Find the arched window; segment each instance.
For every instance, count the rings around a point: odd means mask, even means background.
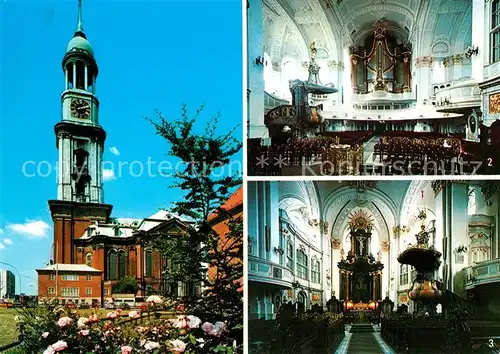
[[[297,250],[297,276],[302,279],[307,280],[308,280],[308,260],[307,256],[304,251],[300,250]]]
[[[273,93],[274,90],[273,73],[271,58],[268,53],[264,53],[264,60],[266,64],[264,67],[264,78],[265,90],[270,93]]]
[[[320,263],[317,259],[315,262],[314,260],[312,264],[311,277],[311,282],[319,284],[320,282]]]
[[[113,250],[109,252],[108,257],[108,276],[110,280],[115,280],[117,277],[117,257],[116,252],[117,251]]]
[[[120,251],[118,254],[118,276],[120,279],[126,276],[127,275],[126,268],[126,260],[127,256],[125,252],[124,251]]]
[[[147,277],[151,277],[153,274],[153,258],[152,251],[146,251],[145,254],[145,276]]]
[[[290,243],[288,243],[287,248],[287,267],[293,271],[294,269],[294,254],[293,245]]]
[[[92,265],[92,253],[87,253],[86,255],[86,259],[85,261],[87,266],[91,267]]]
[[[474,215],[476,212],[476,191],[475,189],[471,189],[468,196],[468,215]]]

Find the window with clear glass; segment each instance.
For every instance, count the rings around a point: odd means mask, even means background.
[[[404,285],[408,284],[408,265],[404,264],[401,264],[400,267],[400,285]]]
[[[62,280],[69,281],[77,281],[79,280],[79,276],[76,274],[63,274],[62,276]]]
[[[92,288],[86,288],[86,295],[92,295]]]
[[[490,34],[491,40],[490,46],[491,50],[491,62],[496,62],[500,60],[500,0],[493,0],[491,4],[491,30]]]
[[[307,280],[308,280],[308,260],[307,256],[304,251],[298,249],[297,254],[297,276],[302,279]]]
[[[293,271],[294,267],[294,254],[293,245],[290,243],[288,243],[287,248],[287,252],[286,257],[287,255],[287,267]]]
[[[318,261],[314,261],[312,265],[311,276],[312,279],[311,279],[313,283],[320,283],[320,262]]]
[[[79,297],[79,288],[62,288],[62,292],[61,293],[62,297]]]

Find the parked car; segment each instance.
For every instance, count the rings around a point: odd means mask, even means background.
[[[112,302],[107,302],[104,307],[106,309],[115,309],[115,304]]]
[[[90,305],[87,303],[84,302],[79,305],[79,309],[90,309]]]
[[[77,307],[75,303],[71,302],[67,302],[65,305],[66,308],[71,309],[76,309]]]
[[[0,308],[13,308],[13,303],[8,301],[8,300],[3,299],[1,300],[0,301]]]

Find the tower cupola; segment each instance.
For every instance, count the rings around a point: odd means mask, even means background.
[[[83,29],[82,10],[82,0],[78,0],[78,18],[76,31],[67,46],[63,61],[63,69],[65,73],[65,89],[77,89],[95,93],[95,83],[98,73],[98,67],[94,56],[94,52],[90,43]]]

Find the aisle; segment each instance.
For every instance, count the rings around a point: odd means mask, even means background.
[[[334,354],[359,354],[363,353],[370,354],[395,354],[395,352],[384,342],[380,336],[380,326],[374,326],[371,328],[367,328],[363,326],[365,328],[354,328],[351,332],[352,326],[350,325],[346,325],[346,336]]]
[[[377,165],[381,163],[378,160],[374,161],[374,146],[379,140],[380,136],[376,135],[372,137],[367,141],[363,144],[363,164],[368,165],[374,164]]]
[[[361,354],[359,353],[368,354],[383,354],[384,352],[380,347],[373,333],[367,332],[362,332],[358,333],[353,333],[350,342],[349,346],[347,350],[347,354]]]

